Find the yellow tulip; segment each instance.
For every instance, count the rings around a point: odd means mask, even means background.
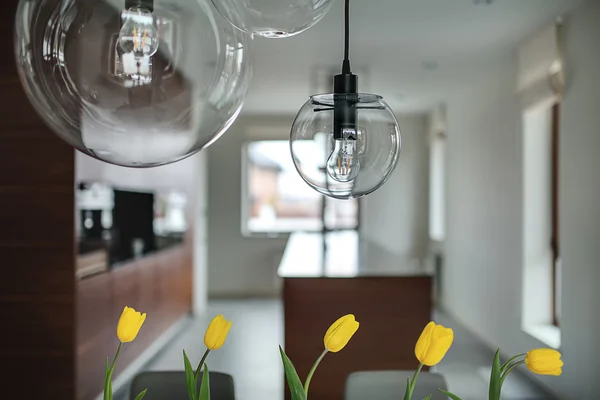
[[[220,348],[224,343],[226,339],[228,333],[231,327],[232,322],[224,319],[223,315],[217,315],[211,322],[208,327],[204,338],[204,342],[208,349],[212,350],[216,350]]]
[[[330,352],[338,352],[344,348],[352,337],[359,327],[359,322],[355,321],[355,315],[349,314],[340,318],[331,325],[324,337],[324,344],[326,349]]]
[[[542,375],[552,375],[557,376],[561,375],[564,363],[561,359],[561,353],[552,349],[543,348],[541,349],[535,349],[530,351],[526,354],[525,361],[528,368],[534,373]]]
[[[138,334],[146,318],[146,314],[141,314],[134,309],[126,306],[123,311],[121,316],[118,322],[117,329],[117,336],[122,343],[126,343],[130,342],[134,340]]]
[[[415,346],[415,354],[417,359],[423,364],[427,366],[433,366],[439,363],[443,358],[451,346],[453,341],[454,335],[453,330],[436,324],[432,320],[424,329]]]

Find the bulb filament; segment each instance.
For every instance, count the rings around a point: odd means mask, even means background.
[[[133,36],[134,50],[139,51],[143,50],[146,45],[147,39],[148,39],[147,35],[147,31],[145,28],[143,31],[143,35],[141,39],[138,36],[138,32],[136,28],[134,26],[133,32]]]

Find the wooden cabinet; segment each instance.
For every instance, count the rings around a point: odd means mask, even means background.
[[[314,400],[343,400],[345,382],[349,374],[356,371],[381,370],[412,370],[418,365],[414,355],[414,346],[422,330],[430,320],[431,306],[431,277],[364,277],[342,278],[284,278],[285,351],[295,365],[299,376],[306,377],[315,360],[323,350],[323,337],[331,323],[343,315],[352,313],[360,323],[360,328],[343,351],[327,355],[310,384],[310,398]],[[286,390],[285,398],[290,399],[289,391]]]
[[[147,314],[147,319],[136,340],[124,346],[115,373],[115,377],[137,358],[143,351],[175,322],[191,311],[191,278],[192,262],[190,245],[182,245],[121,266],[114,270],[78,282],[77,289],[78,310],[77,337],[77,400],[92,400],[103,390],[104,364],[106,357],[112,358],[119,343],[116,334],[116,325],[124,307],[129,306]]]

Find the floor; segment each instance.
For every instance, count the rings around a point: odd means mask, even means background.
[[[234,324],[225,345],[217,351],[211,352],[207,362],[211,370],[229,373],[234,377],[236,388],[236,397],[241,400],[283,400],[283,371],[277,346],[283,342],[283,316],[281,303],[276,300],[220,300],[210,302],[208,316],[191,319],[189,326],[156,357],[147,365],[146,370],[183,370],[182,349],[185,349],[193,365],[197,365],[204,350],[203,336],[211,317],[221,313]],[[488,397],[488,380],[493,353],[479,342],[469,333],[448,317],[436,312],[435,321],[455,329],[455,341],[446,358],[437,366],[437,371],[443,374],[448,384],[449,390],[460,395],[463,400],[482,400]],[[503,400],[535,400],[552,399],[523,376],[513,373],[503,386]],[[115,400],[128,400],[128,394],[123,391],[115,394]]]

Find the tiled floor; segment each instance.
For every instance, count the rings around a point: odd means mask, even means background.
[[[183,370],[182,349],[185,349],[193,365],[197,364],[204,349],[203,335],[210,318],[216,314],[223,313],[227,319],[233,320],[234,324],[225,346],[209,355],[208,364],[211,370],[229,373],[234,377],[236,388],[236,397],[241,400],[281,400],[283,392],[283,372],[277,346],[283,342],[283,318],[281,302],[274,300],[222,300],[211,302],[207,317],[193,319],[186,330],[174,340],[145,368],[149,370]],[[487,380],[493,353],[479,342],[470,334],[446,316],[438,313],[435,321],[454,328],[455,340],[451,352],[437,368],[437,372],[443,373],[450,390],[462,396],[463,400],[482,400],[488,397]],[[526,379],[514,373],[505,383],[503,390],[503,400],[534,400],[551,399]],[[128,396],[124,393],[117,393],[114,400],[127,400]]]

